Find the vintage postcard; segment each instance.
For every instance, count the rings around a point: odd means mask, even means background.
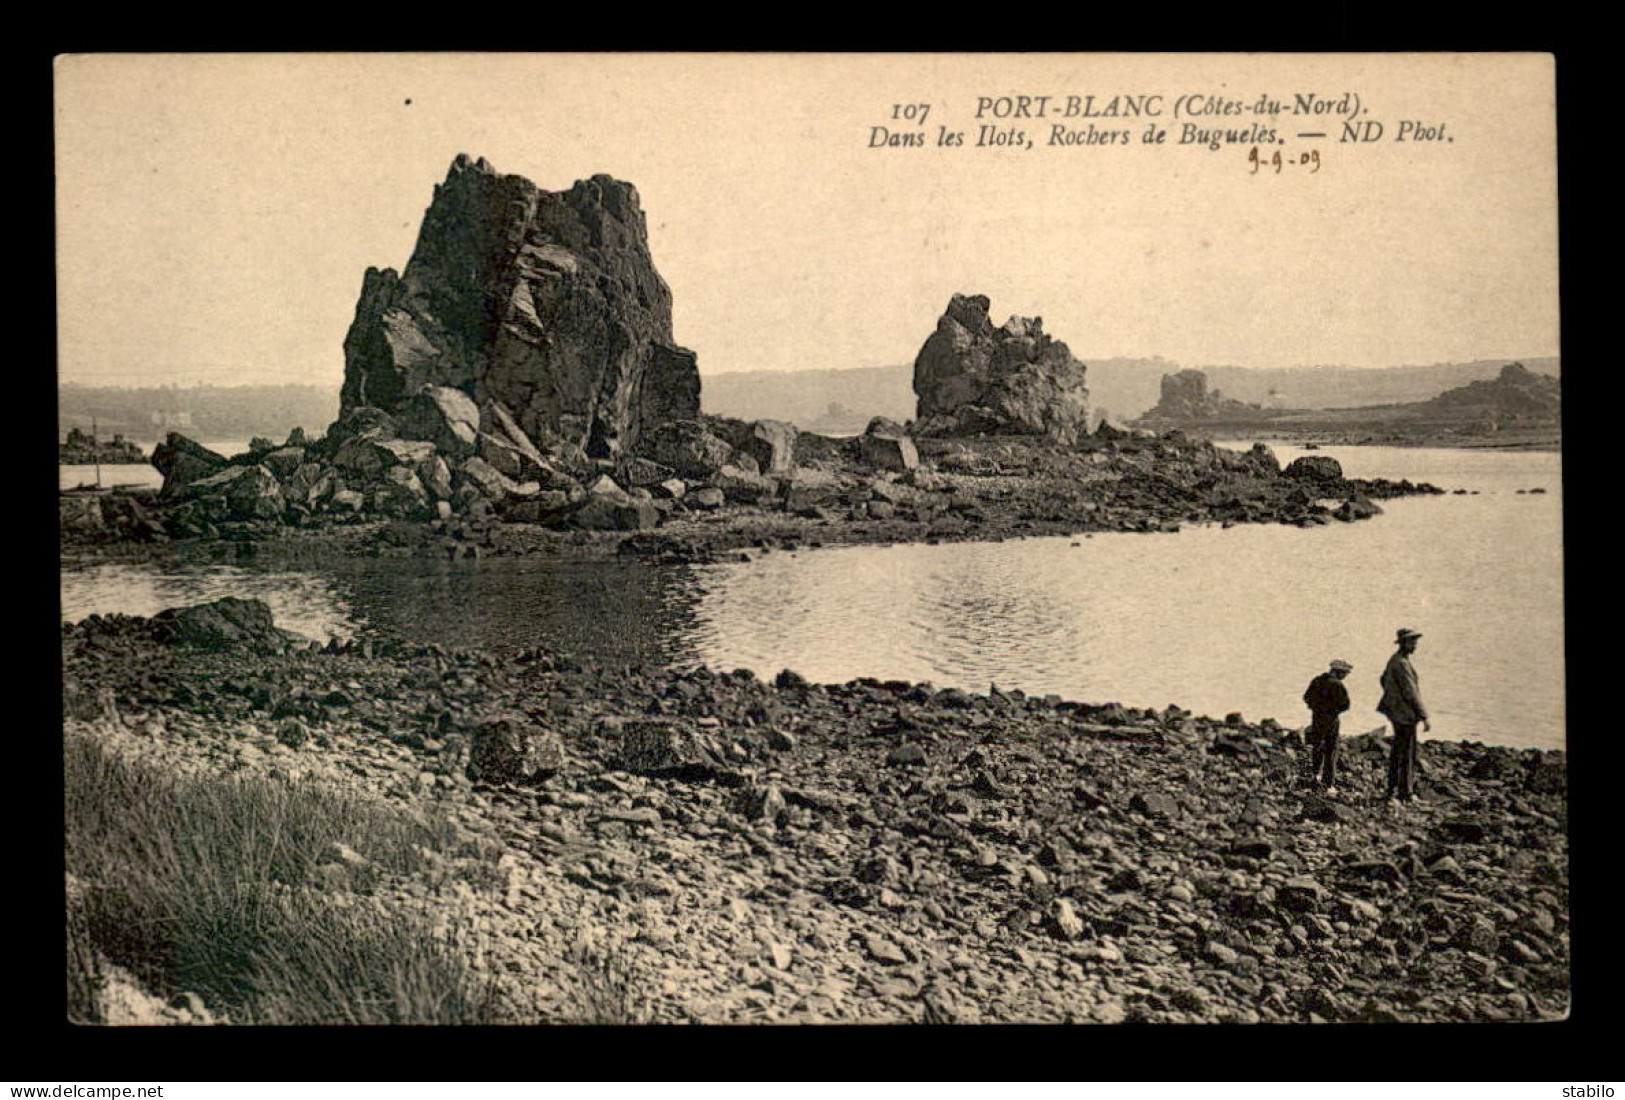
[[[470,54],[64,55],[55,68],[59,431],[68,1018],[86,1024],[887,1023],[1536,1022],[1570,1012],[1555,62],[1546,54]]]

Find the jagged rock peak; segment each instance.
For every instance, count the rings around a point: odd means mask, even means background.
[[[1086,366],[1073,357],[1066,345],[1043,332],[1041,318],[1013,316],[996,329],[990,315],[990,301],[986,296],[955,294],[915,360],[913,387],[918,399],[918,433],[945,435],[1000,433],[1044,435],[1069,443],[1088,430]]]
[[[345,345],[346,367],[340,418],[361,405],[392,411],[427,385],[458,388],[480,405],[502,404],[528,435],[617,450],[632,446],[650,425],[699,414],[699,379],[694,355],[672,340],[670,291],[654,267],[637,190],[632,184],[599,174],[559,192],[544,191],[522,176],[498,173],[485,159],[458,154],[424,216],[416,247],[404,270],[368,268]]]

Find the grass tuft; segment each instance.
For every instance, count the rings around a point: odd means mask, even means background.
[[[639,982],[632,969],[620,954],[595,943],[579,943],[571,950],[571,961],[575,964],[577,982],[572,1010],[568,1014],[571,1022],[604,1025],[634,1025],[648,1022]]]
[[[100,958],[127,969],[148,989],[167,999],[184,990],[198,994],[211,1011],[237,1023],[278,1024],[496,1023],[491,986],[475,974],[444,934],[436,935],[424,915],[374,895],[389,881],[443,869],[444,859],[478,856],[451,821],[365,801],[316,783],[230,776],[182,777],[111,751],[92,735],[75,732],[65,742],[67,871],[79,882],[78,900],[69,906],[69,1017],[95,1023]]]

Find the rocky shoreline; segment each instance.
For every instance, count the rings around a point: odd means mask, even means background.
[[[446,811],[491,852],[487,879],[422,876],[370,888],[374,904],[427,907],[462,927],[467,962],[493,981],[506,1017],[518,1021],[575,1019],[583,984],[611,973],[629,1022],[1485,1021],[1563,1018],[1569,999],[1566,765],[1564,753],[1425,741],[1421,801],[1404,809],[1380,803],[1385,741],[1373,733],[1344,738],[1344,793],[1328,800],[1304,788],[1299,736],[1271,722],[1032,697],[992,687],[985,695],[898,681],[811,685],[789,670],[767,683],[750,674],[616,666],[529,649],[452,651],[385,639],[317,648],[276,631],[263,604],[225,601],[153,620],[99,616],[62,629],[68,728],[183,773],[307,777],[361,797]],[[348,906],[358,889],[342,865],[303,885]]]
[[[1299,431],[1278,427],[1262,431],[1239,428],[1233,431],[1222,428],[1192,429],[1191,435],[1215,440],[1260,441],[1269,444],[1354,447],[1371,446],[1402,448],[1441,448],[1478,451],[1526,451],[1559,453],[1563,449],[1560,432],[1505,430],[1493,437],[1466,437],[1446,432],[1376,432],[1368,430],[1328,430],[1306,429]]]
[[[1314,456],[1282,469],[1266,446],[1242,454],[1179,435],[1129,435],[1105,429],[1070,445],[1021,436],[918,440],[917,458],[904,470],[864,461],[866,440],[914,444],[900,433],[831,441],[802,432],[795,436],[796,457],[777,475],[763,475],[720,461],[709,475],[664,478],[660,495],[638,486],[623,490],[613,470],[549,491],[493,482],[495,498],[460,490],[459,508],[427,512],[424,499],[402,510],[388,487],[357,494],[335,488],[344,472],[286,475],[323,493],[311,506],[289,500],[268,468],[292,447],[266,448],[226,461],[215,495],[193,488],[62,495],[61,526],[65,552],[121,556],[256,556],[315,559],[328,555],[408,555],[442,557],[633,554],[666,561],[711,561],[739,552],[846,544],[986,540],[1113,531],[1170,532],[1188,524],[1269,522],[1308,526],[1365,519],[1381,512],[1375,501],[1444,490],[1407,481],[1346,479],[1335,462]],[[384,464],[347,477],[373,485],[401,467]],[[553,513],[536,513],[535,496],[558,497]],[[257,492],[240,494],[232,487],[255,480]],[[644,460],[621,463],[629,472]]]

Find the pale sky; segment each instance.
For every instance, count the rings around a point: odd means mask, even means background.
[[[1036,315],[1082,359],[1158,355],[1190,365],[1399,364],[1558,354],[1557,219],[1553,66],[1546,55],[332,55],[83,55],[58,60],[56,86],[60,380],[88,384],[341,383],[342,343],[367,266],[405,268],[433,190],[460,151],[554,191],[598,172],[634,182],[648,218],[653,259],[674,293],[676,341],[697,351],[701,374],[910,363],[954,292],[988,294],[996,317]],[[1172,117],[1184,96],[1253,102],[1311,93],[1334,103],[1347,91],[1361,97],[1360,125],[1382,123],[1381,142],[1343,143],[1341,116]],[[1287,140],[1261,152],[1320,153],[1320,171],[1296,164],[1251,174],[1247,144],[1178,144],[1185,126],[1247,128],[1256,121]],[[1050,95],[1047,119],[976,119],[979,98]],[[1060,119],[1068,95],[1104,111],[1114,96],[1136,96],[1160,116]],[[1131,131],[1129,146],[1048,146],[1052,126]],[[981,123],[1026,128],[1036,148],[974,148]],[[928,137],[925,148],[869,148],[875,125]],[[1441,142],[1393,141],[1404,122],[1445,125]],[[894,104],[930,104],[925,126],[891,118]],[[936,147],[938,124],[966,133],[967,148]],[[1160,147],[1140,142],[1152,122],[1170,131]]]

